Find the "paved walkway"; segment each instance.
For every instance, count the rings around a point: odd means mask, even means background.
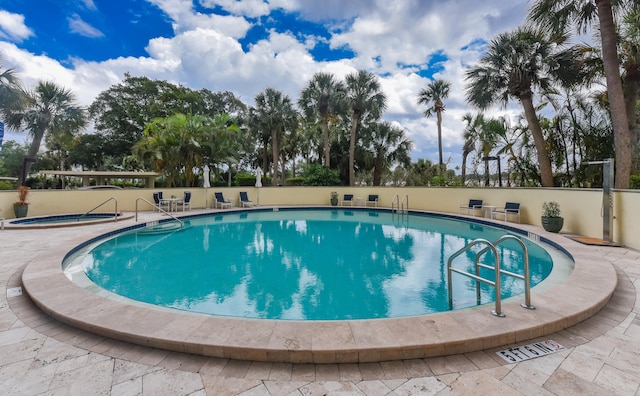
[[[618,286],[609,304],[597,315],[578,325],[543,339],[552,339],[566,347],[564,351],[511,365],[495,354],[496,349],[446,357],[363,364],[329,364],[323,365],[252,362],[197,356],[143,347],[112,340],[75,329],[52,320],[35,307],[28,298],[19,293],[21,271],[33,257],[55,245],[60,236],[86,239],[88,230],[98,233],[111,226],[93,225],[89,226],[52,230],[6,230],[0,232],[0,394],[15,395],[411,395],[433,394],[507,395],[640,395],[640,322],[638,318],[640,289],[640,252],[622,248],[584,246],[590,254],[614,265],[618,274]]]

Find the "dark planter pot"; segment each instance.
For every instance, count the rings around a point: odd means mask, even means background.
[[[333,206],[337,206],[338,204],[338,198],[331,198],[331,205]]]
[[[28,216],[27,215],[28,209],[28,205],[20,205],[14,204],[14,213],[16,218],[20,218]]]
[[[557,233],[562,229],[564,220],[562,217],[541,217],[541,222],[543,227],[546,231],[551,232]]]

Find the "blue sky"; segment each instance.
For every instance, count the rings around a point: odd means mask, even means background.
[[[97,94],[120,81],[126,73],[175,82],[195,89],[206,88],[215,91],[230,90],[251,106],[256,94],[268,87],[279,89],[296,100],[305,83],[315,72],[333,72],[339,79],[359,68],[376,73],[389,100],[385,120],[399,123],[416,145],[411,157],[438,160],[435,118],[425,119],[422,114],[424,108],[416,104],[417,93],[433,78],[444,78],[453,84],[443,122],[443,141],[445,157],[451,159],[450,168],[460,164],[464,112],[474,110],[464,103],[464,70],[481,56],[485,43],[498,33],[512,29],[523,22],[528,5],[527,0],[447,0],[322,0],[0,0],[0,52],[4,67],[14,67],[25,84],[33,84],[40,79],[51,80],[75,92],[81,105],[89,105]],[[23,142],[26,136],[7,133],[7,137]]]

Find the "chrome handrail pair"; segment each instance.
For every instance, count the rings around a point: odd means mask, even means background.
[[[453,310],[452,271],[476,280],[476,294],[478,305],[480,302],[480,290],[479,283],[481,282],[495,287],[495,308],[492,312],[493,316],[504,317],[501,307],[501,294],[500,273],[525,281],[525,303],[520,305],[524,308],[534,310],[535,306],[531,305],[530,290],[530,270],[529,265],[528,250],[525,244],[517,237],[510,235],[505,235],[493,242],[480,238],[473,241],[451,255],[447,263],[448,296],[449,304],[449,308]],[[517,242],[523,250],[524,258],[524,275],[518,274],[502,269],[500,265],[500,259],[497,249],[497,245],[507,240],[513,240]],[[480,244],[484,244],[488,246],[476,253],[475,262],[475,274],[459,269],[453,268],[452,264],[454,259],[474,246]],[[489,251],[492,251],[494,256],[494,266],[480,263],[480,257]],[[494,270],[495,275],[495,282],[480,276],[480,268],[484,268]]]

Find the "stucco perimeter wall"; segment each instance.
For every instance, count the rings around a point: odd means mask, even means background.
[[[336,191],[341,199],[344,194],[351,194],[364,200],[370,194],[378,194],[381,207],[390,207],[396,193],[400,201],[407,195],[409,208],[439,212],[459,213],[459,205],[467,203],[469,199],[482,199],[485,205],[503,206],[508,201],[521,203],[522,223],[540,225],[542,202],[553,200],[559,202],[565,222],[562,232],[599,238],[603,238],[602,191],[596,189],[488,188],[382,187],[271,187],[223,187],[205,189],[201,188],[98,190],[32,190],[29,199],[29,216],[75,213],[85,213],[112,197],[117,199],[119,211],[132,212],[136,210],[136,202],[139,211],[149,211],[153,208],[139,197],[153,203],[153,192],[162,191],[165,197],[176,196],[182,198],[184,191],[192,191],[192,208],[213,207],[213,191],[221,192],[238,207],[239,191],[247,191],[251,200],[262,206],[329,205],[331,191]],[[613,240],[635,249],[640,249],[640,191],[623,190],[614,192],[614,215]],[[14,218],[13,203],[17,198],[17,191],[0,191],[0,217],[8,219]],[[114,202],[110,201],[96,212],[114,211]]]

